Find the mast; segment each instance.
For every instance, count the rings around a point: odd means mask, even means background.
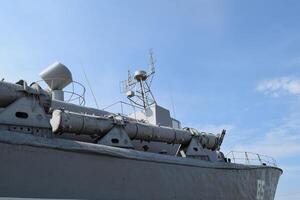
[[[129,70],[128,72],[128,76],[127,80],[121,82],[122,86],[122,92],[126,94],[128,99],[134,104],[145,109],[157,103],[156,102],[154,96],[151,90],[151,85],[155,72],[155,62],[153,56],[153,52],[154,51],[150,50],[149,55],[150,55],[150,59],[148,72],[144,70],[137,70],[132,76]]]

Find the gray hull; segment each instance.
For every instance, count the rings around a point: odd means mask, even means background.
[[[237,199],[270,200],[274,198],[278,180],[283,171],[279,168],[264,166],[249,166],[225,163],[214,163],[198,160],[165,155],[159,155],[152,153],[147,153],[130,150],[59,139],[50,139],[6,131],[0,131],[0,196],[5,197],[55,198],[98,199],[201,199],[221,199],[230,200]]]

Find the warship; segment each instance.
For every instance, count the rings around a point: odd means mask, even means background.
[[[155,70],[152,54],[148,71],[138,70],[134,74],[128,73],[128,78],[120,84],[123,91],[127,96],[128,102],[119,102],[104,109],[93,108],[85,106],[85,89],[83,85],[73,80],[71,71],[62,63],[56,62],[40,73],[42,80],[29,85],[23,80],[13,83],[2,80],[0,84],[0,197],[11,198],[76,199],[154,199],[221,200],[273,200],[279,179],[283,171],[277,167],[276,162],[270,157],[254,153],[244,152],[231,152],[225,155],[221,152],[221,147],[226,131],[222,130],[216,134],[201,131],[190,127],[182,128],[180,121],[172,117],[169,110],[158,104],[150,88]],[[114,105],[120,105],[121,112],[114,112],[110,111]],[[82,88],[82,93],[75,92],[75,88]],[[124,111],[132,108],[131,112]]]

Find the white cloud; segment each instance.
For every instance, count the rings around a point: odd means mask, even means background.
[[[285,119],[284,119],[281,125],[276,125],[264,134],[263,132],[259,137],[259,129],[244,130],[232,124],[219,124],[195,125],[189,127],[194,127],[201,131],[210,132],[215,134],[220,133],[222,129],[226,129],[227,133],[225,137],[224,143],[222,146],[222,151],[226,154],[231,151],[244,151],[256,153],[273,157],[279,160],[282,158],[286,158],[295,156],[300,155],[300,114],[294,114]]]
[[[271,80],[266,80],[260,83],[256,88],[257,91],[264,92],[265,94],[269,94],[275,97],[277,97],[283,94],[289,94],[296,95],[300,95],[300,79],[293,77],[279,77],[281,78],[269,79]]]
[[[257,139],[252,141],[251,140],[246,144],[239,144],[233,147],[234,150],[248,151],[267,155],[272,156],[278,158],[295,156],[300,154],[300,114],[293,114],[288,118],[284,120],[282,124],[272,129],[264,135],[261,136],[261,139]]]
[[[274,125],[266,134],[262,135],[260,140],[256,140],[246,145],[239,145],[235,146],[235,149],[243,149],[257,152],[262,153],[276,157],[288,157],[298,155],[300,155],[300,114],[298,111],[289,114],[291,115],[287,118],[283,119],[282,123],[278,125]],[[256,91],[262,92],[268,95],[276,97],[287,94],[299,96],[300,94],[300,79],[292,76],[287,76],[263,81],[256,87]],[[299,107],[298,105],[294,105],[294,107]]]

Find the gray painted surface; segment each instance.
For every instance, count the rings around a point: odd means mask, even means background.
[[[172,124],[172,118],[171,118],[169,110],[166,109],[156,104],[154,104],[144,110],[142,110],[138,112],[130,114],[129,117],[133,118],[142,119],[146,121],[151,124],[163,126],[173,127]]]
[[[279,168],[264,166],[249,166],[226,163],[214,163],[193,159],[143,152],[106,146],[66,140],[55,138],[44,138],[31,135],[6,131],[1,131],[0,138],[0,195],[9,197],[50,198],[102,199],[226,199],[258,199],[268,200],[273,199],[279,178],[282,172]]]
[[[72,199],[223,199],[228,200],[234,199],[269,200],[273,199],[282,170],[276,167],[260,165],[244,165],[228,163],[219,149],[226,131],[216,136],[198,131],[194,129],[171,129],[172,121],[169,111],[158,106],[152,114],[155,119],[153,124],[139,122],[97,109],[80,106],[57,100],[51,100],[51,93],[42,89],[39,85],[35,83],[29,86],[23,80],[15,84],[0,82],[0,196],[6,197]],[[147,152],[140,151],[135,142],[141,139],[148,143],[156,141],[157,152],[162,152],[166,153],[164,145],[175,147],[174,143],[180,143],[180,151],[173,155],[160,155],[150,147]],[[58,117],[57,124],[63,135],[57,135],[51,131],[50,118],[55,119],[55,109],[60,109],[70,113],[63,119]],[[53,70],[46,72],[49,87],[53,90],[61,90],[68,82],[62,81],[51,75]],[[104,124],[100,122],[101,118],[110,123],[106,131]],[[152,124],[167,125],[171,127],[156,126]],[[58,137],[68,138],[69,140],[62,139]],[[170,142],[165,144],[161,142]]]

